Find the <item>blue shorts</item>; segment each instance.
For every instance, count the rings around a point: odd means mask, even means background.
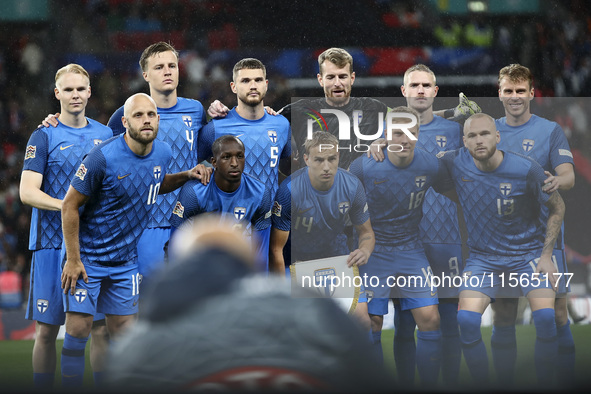
[[[387,298],[372,298],[368,303],[368,313],[374,315],[378,315],[383,316],[387,314],[388,312],[388,303],[389,299]]]
[[[372,291],[374,298],[399,298],[403,309],[413,309],[424,306],[438,304],[437,293],[437,288],[431,286],[430,278],[431,270],[423,249],[389,252],[375,251],[371,255],[367,264],[360,267],[360,274],[363,279],[367,290]]]
[[[153,274],[164,266],[165,258],[165,254],[164,250],[165,244],[169,241],[171,233],[171,227],[159,227],[157,228],[146,228],[143,232],[138,242],[137,248],[138,260],[138,269],[140,274],[146,278],[150,278]]]
[[[451,278],[462,275],[463,269],[462,250],[460,244],[430,244],[424,243],[423,246],[434,276],[436,276],[442,279],[438,288],[438,294],[439,298],[456,298],[459,294],[459,289],[451,285],[452,281],[442,280],[445,278]]]
[[[65,316],[63,304],[63,291],[61,288],[61,278],[60,249],[41,249],[33,251],[30,274],[30,285],[28,302],[26,314],[27,319],[53,325],[63,325],[65,321]]]
[[[473,290],[484,294],[492,298],[513,298],[521,296],[526,296],[531,290],[551,288],[550,281],[542,276],[534,275],[537,263],[540,253],[537,252],[521,256],[498,256],[481,254],[472,252],[465,265],[460,291],[465,290]]]
[[[81,279],[77,280],[74,296],[69,291],[63,295],[65,312],[76,312],[94,315],[96,311],[106,314],[119,315],[132,315],[138,312],[139,287],[140,277],[137,263],[133,261],[117,266],[107,266],[99,264],[89,263],[84,264],[88,278],[88,284]]]

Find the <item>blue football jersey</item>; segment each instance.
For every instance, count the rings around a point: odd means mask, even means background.
[[[461,244],[461,238],[459,232],[456,204],[449,199],[436,192],[431,188],[426,192],[423,205],[423,217],[420,224],[420,237],[424,243],[434,243]],[[451,121],[435,115],[434,118],[429,124],[420,124],[420,130],[416,147],[435,155],[442,151],[456,150],[463,146],[461,126],[456,122]]]
[[[205,126],[199,136],[199,160],[210,160],[212,156],[211,147],[215,140],[224,135],[233,135],[239,138],[245,145],[245,172],[264,182],[269,189],[273,199],[278,188],[278,167],[280,159],[291,157],[291,129],[288,121],[281,115],[273,116],[266,113],[260,120],[250,120],[240,117],[235,108],[230,111],[226,117],[214,119]]]
[[[350,222],[354,225],[361,225],[369,219],[369,212],[363,187],[357,178],[347,171],[339,168],[336,174],[333,186],[327,191],[318,191],[311,184],[308,173],[308,167],[299,170],[291,175],[292,186],[291,217],[292,261],[315,259],[349,254],[344,227]]]
[[[81,258],[83,262],[94,262],[106,265],[115,265],[124,263],[135,259],[137,255],[136,246],[140,235],[147,226],[153,205],[157,202],[158,193],[172,155],[170,146],[158,140],[154,140],[151,152],[145,156],[139,156],[132,152],[124,140],[124,135],[119,135],[94,148],[86,157],[76,172],[71,184],[78,191],[89,198],[81,212],[79,233]]]
[[[25,155],[23,169],[33,171],[43,175],[41,190],[54,198],[63,199],[68,189],[73,176],[84,156],[95,146],[113,136],[111,129],[87,117],[88,124],[82,128],[72,128],[60,123],[55,127],[42,127],[33,132],[28,142]],[[55,211],[41,210],[33,207],[32,212],[29,243],[29,250],[35,250],[49,248],[61,249],[62,241],[61,212]]]
[[[507,125],[505,117],[496,120],[495,123],[500,134],[501,139],[498,145],[498,149],[516,152],[530,157],[540,164],[544,170],[554,173],[554,169],[561,164],[570,163],[574,166],[574,160],[567,140],[563,130],[557,123],[540,117],[533,114],[529,121],[522,125],[518,126],[511,126]],[[564,249],[564,224],[561,233],[557,241],[557,249]],[[545,225],[548,215],[548,211],[546,207],[542,207],[543,215],[541,218]]]
[[[291,231],[291,176],[288,176],[280,185],[276,195],[272,211],[272,226],[283,231]]]
[[[199,133],[206,121],[205,111],[201,103],[196,100],[179,97],[175,106],[168,108],[156,108],[160,116],[159,129],[157,139],[166,142],[172,149],[172,159],[168,166],[168,173],[175,173],[188,170],[198,164],[198,155],[197,142]],[[148,223],[149,228],[170,226],[169,220],[180,189],[160,196]],[[114,136],[126,132],[120,119],[123,115],[123,107],[120,107],[111,117],[108,124],[114,131]]]
[[[419,225],[422,217],[424,197],[429,188],[437,183],[447,174],[436,157],[420,149],[415,149],[413,161],[407,167],[401,168],[397,167],[387,158],[381,162],[377,162],[373,158],[361,157],[355,160],[350,167],[350,172],[358,178],[364,186],[376,241],[376,251],[412,250],[422,248],[422,244],[419,234]]]
[[[228,218],[232,219],[242,226],[246,235],[250,236],[253,229],[260,232],[270,226],[271,206],[270,192],[262,181],[243,173],[240,185],[234,192],[228,193],[219,189],[212,176],[212,181],[205,185],[196,180],[189,181],[182,187],[171,218],[171,224],[173,228],[177,228],[186,220],[196,215],[208,212],[217,212]]]
[[[464,213],[468,234],[468,245],[472,251],[500,256],[514,256],[523,255],[541,250],[545,237],[545,227],[540,220],[541,208],[549,199],[549,195],[541,190],[545,178],[544,171],[540,165],[528,157],[505,151],[503,160],[498,168],[491,172],[482,172],[476,166],[472,157],[466,148],[444,154],[442,159],[455,185]]]

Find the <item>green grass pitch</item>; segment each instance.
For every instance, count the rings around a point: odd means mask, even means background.
[[[30,392],[32,388],[32,377],[31,356],[33,341],[0,341],[0,392]],[[518,357],[516,371],[516,382],[518,390],[531,391],[535,385],[535,377],[533,355],[533,349],[535,337],[535,329],[533,325],[518,326],[517,331],[518,339]],[[591,387],[591,325],[571,325],[576,347],[576,372],[577,378],[576,387]],[[395,369],[392,352],[393,330],[385,330],[382,336],[385,364],[388,370],[395,376]],[[93,387],[92,373],[88,358],[89,350],[87,346],[86,355],[86,364],[85,385],[89,390]],[[464,361],[463,360],[460,375],[460,381],[462,385],[470,385],[471,381]],[[483,338],[491,355],[489,347],[491,332],[491,327],[482,327]],[[57,366],[57,375],[56,382],[59,382],[60,368],[58,359]],[[58,341],[57,351],[59,356],[61,349],[62,341]],[[494,374],[491,361],[491,378],[494,382]]]

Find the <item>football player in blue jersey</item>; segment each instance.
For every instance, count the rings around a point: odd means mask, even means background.
[[[339,167],[338,139],[328,132],[315,132],[312,139],[305,141],[303,158],[307,166],[293,173],[283,183],[280,204],[285,204],[285,208],[281,207],[281,216],[277,215],[277,205],[274,219],[277,227],[291,232],[291,261],[295,262],[344,255],[348,255],[347,264],[361,266],[367,263],[375,244],[375,239],[367,209],[366,197],[361,184],[353,175]],[[354,317],[360,322],[361,326],[369,331],[370,325],[367,309],[367,298],[362,295],[354,312]],[[358,236],[356,248],[352,252],[347,245],[347,237],[344,232],[345,226],[352,223],[357,231]],[[288,186],[291,182],[291,199],[284,191]],[[280,245],[275,250],[280,251],[284,245]],[[278,258],[278,254],[274,253],[274,258]]]
[[[185,171],[197,165],[197,140],[199,132],[206,122],[206,114],[200,101],[176,96],[179,82],[178,53],[173,46],[165,42],[158,42],[149,46],[143,51],[139,62],[144,78],[149,85],[150,95],[157,104],[160,121],[158,139],[167,143],[172,147],[173,155],[169,168],[171,172]],[[140,274],[148,280],[152,273],[160,267],[164,261],[164,249],[170,237],[170,225],[169,220],[179,191],[175,191],[159,197],[154,207],[148,226],[138,245],[139,260],[138,261]],[[125,129],[121,120],[124,114],[123,106],[113,113],[108,123],[115,136],[124,133]],[[47,126],[58,124],[54,119],[57,115],[48,115],[43,124]]]
[[[61,280],[66,318],[66,333],[61,357],[62,386],[66,388],[81,387],[84,371],[84,351],[95,311],[105,313],[107,327],[111,335],[116,335],[132,323],[138,310],[139,276],[137,265],[137,243],[148,222],[152,207],[156,203],[158,194],[166,193],[181,186],[190,179],[197,179],[207,173],[202,165],[173,175],[166,172],[172,153],[169,145],[156,139],[158,131],[158,117],[155,101],[149,96],[140,92],[126,100],[123,123],[127,130],[124,134],[111,138],[93,149],[85,158],[76,171],[62,205],[62,219],[65,253]]]
[[[213,156],[211,162],[214,168],[213,181],[205,185],[198,181],[189,181],[182,187],[170,220],[174,232],[183,222],[203,213],[216,212],[234,220],[234,227],[239,226],[245,236],[252,239],[253,250],[258,250],[259,232],[266,230],[270,226],[271,206],[271,199],[270,192],[263,182],[243,172],[245,164],[245,147],[240,139],[231,135],[226,135],[218,138],[212,145]]]
[[[498,148],[523,154],[534,159],[543,167],[548,178],[545,180],[546,192],[551,193],[557,190],[570,190],[574,185],[575,181],[573,157],[563,130],[558,124],[535,115],[531,113],[530,103],[534,96],[533,75],[528,68],[518,64],[512,64],[501,69],[499,73],[499,97],[505,109],[505,117],[495,120],[501,139]],[[517,354],[515,327],[517,312],[517,298],[503,298],[492,304],[494,314],[491,347],[495,368],[500,382],[512,382]],[[575,347],[570,328],[567,307],[567,291],[565,281],[561,281],[558,288],[555,309],[559,348],[559,353],[556,363],[558,376],[563,384],[572,385],[574,381]],[[553,252],[553,260],[560,272],[567,273],[565,251],[564,234],[562,231]]]
[[[461,287],[458,317],[464,356],[472,376],[478,385],[488,382],[488,359],[480,330],[482,314],[492,300],[514,295],[515,288],[527,297],[531,308],[537,336],[535,344],[535,367],[539,383],[546,389],[553,383],[555,358],[558,354],[557,334],[554,309],[555,291],[558,282],[565,279],[555,275],[557,271],[552,261],[553,248],[559,235],[564,213],[564,204],[558,192],[545,193],[543,189],[546,177],[541,166],[532,159],[509,151],[496,149],[500,138],[493,119],[485,114],[477,114],[469,118],[464,125],[464,140],[465,148],[444,154],[442,160],[447,168],[465,214],[470,252],[470,256],[467,260]],[[542,214],[541,206],[546,206],[549,212],[545,219]],[[500,381],[505,389],[508,382]]]
[[[425,194],[423,208],[423,216],[420,227],[421,239],[434,276],[446,275],[456,276],[461,274],[463,265],[462,252],[462,243],[459,229],[457,205],[431,188]],[[438,152],[457,149],[462,146],[461,126],[456,122],[448,120],[434,114],[433,103],[438,91],[435,74],[426,65],[418,64],[407,69],[404,75],[404,84],[400,87],[409,107],[417,111],[420,121],[420,132],[416,146],[435,156]],[[442,359],[441,368],[443,381],[446,385],[457,384],[461,357],[461,347],[457,322],[458,294],[457,288],[445,286],[438,287],[439,305],[439,312],[441,319],[442,345]],[[397,364],[405,370],[400,374],[405,376],[404,380],[410,382],[414,381],[415,347],[414,333],[415,329],[415,322],[410,312],[402,310],[399,303],[395,301],[395,326],[394,351]],[[383,317],[376,312],[380,310],[387,314],[387,305],[378,306],[385,299],[377,299],[369,304],[370,314],[373,310],[376,314],[371,316],[374,342],[379,344]],[[374,159],[381,161],[384,157],[384,150],[387,145],[379,140],[372,147],[380,145],[379,150],[372,152]]]
[[[435,386],[439,374],[441,358],[441,334],[438,307],[437,289],[431,286],[432,273],[419,233],[425,195],[446,174],[435,155],[421,149],[415,149],[419,135],[419,112],[409,107],[396,107],[389,112],[395,116],[394,123],[410,123],[406,129],[394,129],[387,140],[387,160],[377,161],[369,157],[360,157],[353,162],[350,168],[351,173],[358,177],[364,186],[376,239],[376,247],[367,265],[360,268],[364,277],[379,278],[370,288],[375,296],[367,306],[372,320],[372,336],[381,333],[382,318],[387,312],[388,299],[397,298],[396,322],[395,359],[400,382],[407,387],[414,384],[415,357],[406,353],[411,352],[416,353],[416,363],[422,383],[427,386]],[[400,334],[403,319],[409,319],[408,327],[404,326],[406,337]],[[414,344],[415,320],[418,327],[416,351]],[[387,282],[394,277],[400,285],[395,286]],[[405,116],[410,114],[414,120],[414,125]],[[411,285],[410,278],[421,278]],[[408,284],[403,284],[400,279],[408,280]],[[413,346],[407,346],[403,342],[411,342]]]
[[[112,130],[85,116],[85,111],[91,92],[89,76],[84,68],[76,64],[70,64],[59,69],[55,76],[55,96],[60,102],[62,116],[56,128],[40,127],[31,136],[27,145],[20,187],[20,197],[22,202],[33,207],[29,247],[33,252],[30,290],[26,318],[36,320],[36,336],[32,354],[34,383],[37,388],[49,388],[53,385],[56,365],[56,337],[60,327],[66,321],[60,288],[61,263],[60,254],[62,243],[61,216],[62,201],[72,178],[84,155],[94,146],[112,137]],[[100,384],[102,363],[107,346],[106,329],[104,325],[104,316],[95,316],[97,321],[92,328],[91,359],[96,384]]]
[[[214,141],[221,136],[229,134],[240,138],[245,146],[245,167],[244,172],[264,182],[270,191],[273,199],[278,187],[279,164],[282,159],[288,161],[291,154],[291,131],[289,123],[283,116],[271,116],[265,110],[263,100],[267,92],[268,84],[265,65],[257,59],[245,58],[236,63],[233,70],[233,80],[229,85],[237,97],[237,105],[225,117],[212,119],[200,132],[198,142],[200,160],[209,160],[212,156],[211,149]],[[262,239],[259,255],[263,261],[263,269],[268,270],[268,256],[270,227],[261,233]]]

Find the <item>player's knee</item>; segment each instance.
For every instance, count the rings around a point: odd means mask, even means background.
[[[544,308],[532,312],[532,315],[536,329],[536,334],[538,338],[554,338],[556,335],[556,329],[555,316],[554,309],[550,308]]]
[[[568,322],[568,312],[567,305],[566,301],[562,302],[560,298],[556,300],[555,309],[555,317],[556,325],[559,327],[566,325]]]
[[[98,345],[104,345],[108,344],[109,340],[109,334],[106,325],[94,325],[93,323],[93,326],[91,330],[91,344]]]
[[[513,304],[503,304],[494,309],[493,318],[493,324],[496,326],[508,326],[516,324],[517,313],[517,309],[513,308]]]
[[[460,329],[460,336],[462,343],[466,345],[470,345],[476,343],[481,340],[481,322],[482,314],[476,312],[464,310],[460,310],[457,316],[458,322]]]
[[[421,331],[435,331],[440,329],[440,318],[439,314],[436,309],[432,313],[428,313],[424,314],[418,319],[415,317],[417,327]]]
[[[382,331],[383,323],[383,316],[379,315],[368,314],[371,322],[371,331],[374,332],[380,332]]]
[[[40,344],[50,345],[55,343],[57,336],[60,327],[48,324],[37,322],[36,327],[36,334],[35,341]]]

